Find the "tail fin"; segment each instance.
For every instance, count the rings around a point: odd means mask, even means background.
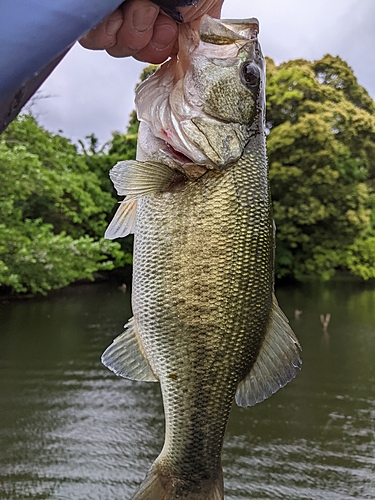
[[[186,482],[175,478],[169,477],[166,474],[161,472],[157,464],[154,464],[140,487],[131,500],[220,500],[224,500],[224,494],[222,470],[215,479],[210,480],[206,480],[198,486],[194,485],[189,486]]]

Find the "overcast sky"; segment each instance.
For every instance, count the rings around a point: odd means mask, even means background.
[[[272,58],[278,63],[292,59],[303,58],[310,60],[320,59],[324,54],[338,55],[349,63],[361,84],[368,90],[371,96],[375,99],[375,0],[225,0],[222,18],[238,18],[257,17],[260,22],[260,40],[264,54]],[[44,96],[33,105],[33,111],[38,117],[40,123],[53,132],[61,132],[75,142],[92,133],[97,136],[102,144],[110,139],[112,130],[125,131],[133,105],[134,88],[142,69],[145,65],[130,58],[120,59],[112,58],[103,51],[88,51],[76,44],[41,88],[40,95]]]

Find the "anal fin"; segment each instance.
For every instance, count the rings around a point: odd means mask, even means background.
[[[257,358],[249,373],[238,385],[236,395],[236,403],[241,407],[251,406],[266,399],[293,379],[301,365],[301,360],[300,355],[301,347],[284,314],[278,305],[276,297],[273,295],[269,327]]]
[[[109,347],[104,352],[101,358],[103,364],[117,375],[134,380],[141,381],[158,381],[150,366],[144,351],[135,323],[134,318],[131,318],[125,326],[125,332],[117,337]]]

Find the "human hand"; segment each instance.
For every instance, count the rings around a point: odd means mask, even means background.
[[[96,50],[105,49],[112,57],[121,57],[132,56],[138,60],[157,64],[162,62],[170,56],[174,48],[178,32],[177,22],[162,12],[160,8],[149,0],[132,0],[129,2],[125,2],[100,24],[80,39],[80,44],[86,48]],[[199,18],[204,14],[208,14],[213,17],[220,17],[221,6],[224,0],[199,0],[193,5],[179,9],[184,18],[184,22],[189,22]]]

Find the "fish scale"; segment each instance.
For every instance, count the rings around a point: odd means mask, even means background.
[[[180,25],[179,53],[136,89],[136,105],[140,123],[138,138],[137,159],[120,162],[109,173],[118,193],[125,196],[106,232],[107,237],[114,238],[134,232],[134,249],[132,303],[134,318],[129,321],[124,331],[103,354],[101,361],[118,375],[141,381],[159,381],[162,393],[166,426],[164,447],[132,500],[222,500],[224,496],[221,453],[225,431],[233,399],[241,406],[251,406],[262,401],[293,379],[300,365],[299,344],[273,294],[274,232],[266,155],[264,125],[264,62],[257,39],[259,27],[257,20],[219,21],[205,16],[195,25]]]
[[[197,477],[197,481],[209,472],[217,474],[218,464],[212,460],[213,455],[219,460],[226,423],[238,382],[249,370],[260,348],[270,311],[272,286],[268,277],[272,267],[272,217],[268,194],[253,193],[258,183],[248,182],[249,178],[263,176],[267,185],[266,161],[259,163],[260,152],[257,158],[245,154],[235,167],[219,175],[213,174],[185,187],[184,192],[153,195],[139,201],[134,249],[134,265],[138,271],[134,277],[133,290],[134,311],[151,367],[160,380],[166,417],[166,442],[161,461],[170,470],[175,470],[177,477]],[[232,374],[230,385],[223,369]],[[269,203],[264,211],[264,197]],[[182,392],[180,387],[189,387],[188,391]]]

